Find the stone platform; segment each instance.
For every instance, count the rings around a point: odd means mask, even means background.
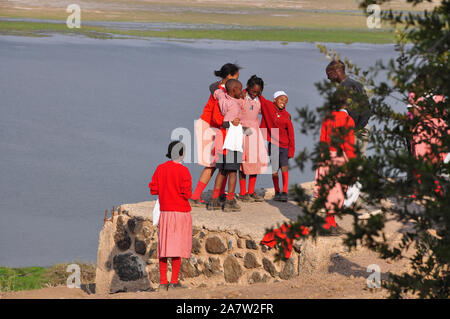
[[[272,201],[273,189],[259,191],[267,201],[259,203],[239,203],[242,208],[241,212],[226,213],[221,211],[208,211],[204,208],[193,208],[191,213],[193,221],[193,247],[190,259],[183,259],[180,275],[183,285],[194,287],[214,286],[228,284],[248,284],[281,280],[288,280],[303,273],[324,270],[328,267],[332,255],[346,250],[340,237],[321,237],[314,241],[308,238],[296,241],[290,259],[286,261],[275,261],[275,249],[270,250],[258,244],[268,228],[277,227],[286,221],[295,220],[302,211],[293,201],[285,203]],[[143,291],[158,287],[159,283],[158,261],[156,255],[158,232],[156,227],[152,225],[152,213],[155,201],[121,205],[111,218],[106,219],[99,240],[96,281],[96,292],[101,293],[112,293],[126,291]],[[339,224],[344,228],[349,228],[352,220],[348,219]],[[307,190],[312,186],[308,183],[303,185]]]

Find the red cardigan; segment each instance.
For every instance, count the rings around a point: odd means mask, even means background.
[[[209,99],[204,108],[201,117],[204,121],[208,123],[211,127],[220,128],[222,127],[224,117],[220,111],[220,109],[218,101],[214,98],[213,94],[211,94]],[[227,91],[223,88],[219,87],[225,92]]]
[[[341,137],[344,141],[341,147],[348,157],[349,158],[355,158],[355,147],[354,149],[355,141],[354,129],[355,125],[354,120],[344,111],[333,111],[330,116],[325,118],[322,124],[321,130],[320,141],[328,144],[330,148],[330,151],[338,151],[333,147],[331,145],[331,140],[332,136],[338,134],[337,129],[342,127],[347,134]]]
[[[294,157],[295,151],[295,135],[290,114],[285,109],[281,110],[271,101],[267,100],[261,95],[259,97],[261,104],[261,110],[262,116],[260,128],[264,129],[262,132],[267,141],[277,145],[282,148],[288,148],[288,157],[290,158]],[[272,137],[271,130],[273,128],[279,128],[279,136],[273,135]]]
[[[159,195],[160,211],[166,211],[189,212],[192,210],[188,200],[191,196],[191,191],[192,185],[190,172],[186,167],[179,163],[170,160],[158,166],[152,177],[152,181],[148,184],[152,195]]]

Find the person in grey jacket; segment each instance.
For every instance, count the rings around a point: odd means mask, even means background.
[[[356,142],[359,147],[362,156],[366,156],[367,147],[370,134],[370,131],[368,123],[372,114],[370,110],[369,101],[365,90],[362,84],[346,75],[345,70],[345,64],[339,60],[333,60],[326,68],[326,73],[329,80],[340,85],[349,91],[352,100],[348,107],[349,114],[355,122],[355,132]]]

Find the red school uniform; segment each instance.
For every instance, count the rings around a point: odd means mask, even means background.
[[[190,212],[192,210],[188,200],[191,196],[192,188],[191,176],[188,168],[179,163],[170,160],[158,166],[153,175],[152,180],[149,184],[149,187],[152,195],[159,195],[160,210],[163,211]]]
[[[288,157],[291,158],[295,155],[295,136],[290,114],[284,109],[280,110],[273,102],[266,99],[261,95],[259,98],[261,102],[261,109],[262,117],[260,127],[262,129],[263,134],[268,142],[278,145],[279,147],[288,149]],[[280,129],[277,137],[276,134],[272,135],[271,129],[276,129],[276,128]]]
[[[325,118],[322,124],[321,130],[320,141],[327,143],[330,147],[330,152],[337,152],[336,148],[331,146],[331,140],[333,135],[336,135],[339,128],[343,128],[347,134],[341,137],[344,141],[341,147],[349,159],[355,157],[355,140],[354,129],[355,125],[354,121],[348,114],[344,109],[340,111],[333,111],[330,116]]]

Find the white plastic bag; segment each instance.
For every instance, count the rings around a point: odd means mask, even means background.
[[[445,165],[446,164],[450,162],[450,154],[449,152],[444,160]]]
[[[362,185],[357,181],[356,183],[349,187],[346,194],[346,198],[344,202],[344,207],[350,207],[355,204],[360,194],[360,191],[362,187]]]
[[[227,132],[223,146],[223,149],[228,149],[226,150],[234,151],[243,152],[243,131],[241,123],[236,126],[235,126],[231,123],[230,127]]]
[[[160,216],[160,207],[159,200],[156,200],[156,202],[153,211],[153,224],[154,226],[158,225]]]

